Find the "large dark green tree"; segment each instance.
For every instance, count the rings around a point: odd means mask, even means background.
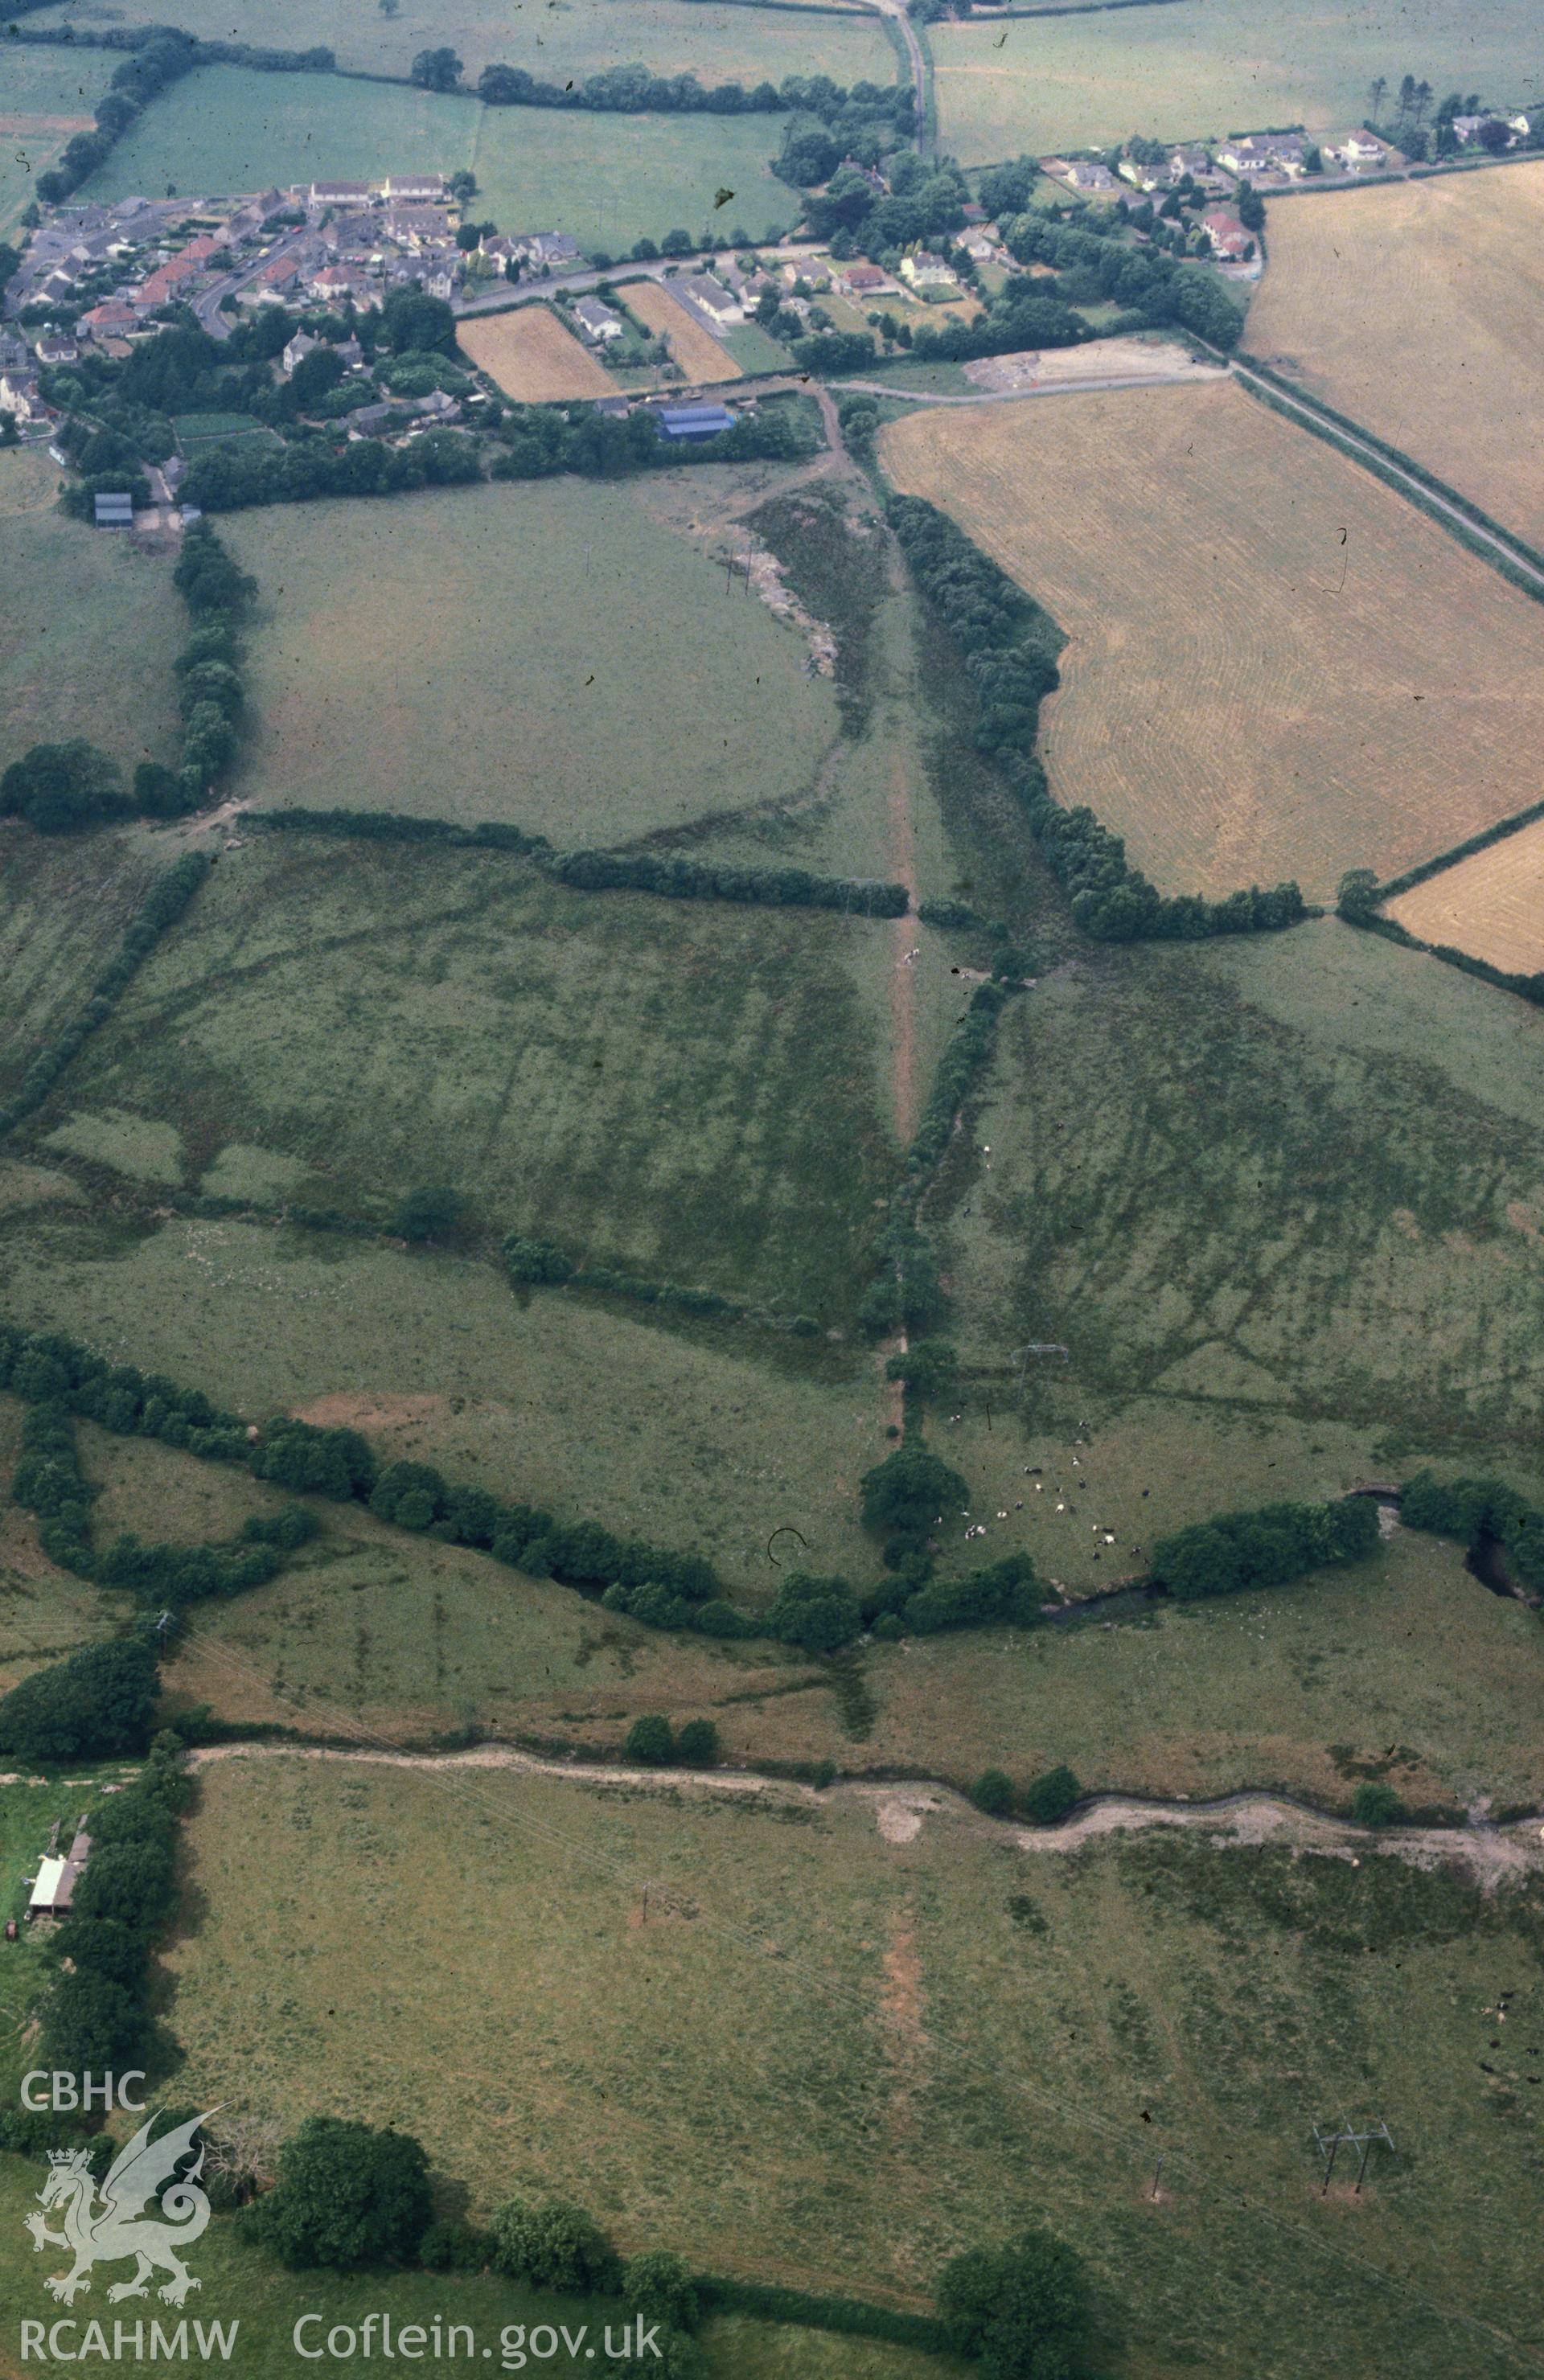
[[[27,1762],[50,1763],[108,1758],[142,1753],[150,1742],[158,1688],[156,1660],[150,1647],[137,1641],[126,1639],[91,1646],[23,1680],[0,1701],[0,1753]]]
[[[281,2152],[279,2184],[256,2204],[249,2220],[260,2239],[288,2265],[347,2271],[412,2259],[432,2217],[432,2205],[427,2156],[419,2142],[408,2135],[333,2117],[310,2117]]]
[[[1089,2294],[1081,2260],[1075,2250],[1043,2229],[1033,2227],[1002,2248],[969,2250],[945,2266],[936,2289],[937,2304],[957,2350],[979,2360],[984,2380],[1071,2380],[1083,2370],[1091,2326]]]

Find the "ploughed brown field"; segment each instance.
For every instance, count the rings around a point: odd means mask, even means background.
[[[1043,710],[1041,748],[1058,800],[1089,805],[1163,891],[1222,895],[1238,886],[1297,877],[1309,897],[1326,898],[1353,866],[1392,876],[1525,805],[1538,790],[1530,755],[1544,720],[1544,621],[1536,606],[1424,515],[1329,446],[1226,382],[1210,386],[1136,389],[983,407],[921,409],[882,431],[881,459],[895,486],[938,504],[1052,613],[1067,636],[1060,689]]]

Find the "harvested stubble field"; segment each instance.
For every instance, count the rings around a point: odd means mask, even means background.
[[[83,735],[111,752],[129,773],[140,758],[170,759],[176,752],[178,725],[172,662],[186,632],[186,614],[170,581],[166,559],[138,552],[122,535],[98,534],[57,511],[58,468],[36,448],[0,452],[0,533],[6,559],[0,573],[0,771],[36,742]]]
[[[1270,1495],[1323,1494],[1357,1477],[1398,1478],[1429,1456],[1478,1469],[1511,1461],[1537,1492],[1541,1387],[1534,1353],[1544,1317],[1544,1107],[1536,1056],[1544,1047],[1544,1014],[1331,918],[1280,937],[1200,950],[1159,945],[1088,956],[1008,1010],[991,1086],[934,1214],[956,1291],[960,1344],[1002,1407],[1015,1392],[1013,1351],[1029,1342],[1064,1343],[1069,1360],[1033,1366],[1025,1404],[1031,1428],[1091,1421],[1095,1444],[1116,1420],[1134,1431],[1112,1480],[1085,1449],[1086,1501],[1119,1492],[1108,1522],[1123,1548],[1173,1524],[1186,1484],[1198,1513]],[[1244,1464],[1213,1441],[1215,1415],[1291,1424],[1285,1442]],[[1057,1527],[1088,1539],[1088,1526],[1047,1521],[1047,1569],[1086,1585],[1100,1572],[1062,1570],[1052,1555]],[[1170,1416],[1144,1467],[1142,1415]],[[1168,1508],[1149,1527],[1145,1486]]]
[[[255,732],[238,790],[264,806],[346,807],[517,824],[564,845],[606,844],[694,820],[723,806],[725,786],[753,785],[764,801],[803,794],[837,731],[836,705],[827,684],[804,674],[805,641],[757,602],[729,601],[724,575],[698,541],[661,526],[632,485],[564,480],[441,491],[375,505],[340,501],[244,514],[222,530],[261,591],[249,651]]]
[[[1414,935],[1434,944],[1455,948],[1512,974],[1544,972],[1544,820],[1539,820],[1440,872],[1387,905],[1387,914]]]
[[[948,2252],[1039,2218],[1082,2242],[1124,2334],[1124,2373],[1201,2367],[1228,2380],[1296,2380],[1310,2314],[1322,2369],[1489,2380],[1511,2368],[1495,2338],[1528,2323],[1538,2189],[1525,2064],[1538,2002],[1526,1982],[1541,1920],[1537,1884],[1486,1903],[1447,1875],[1187,1840],[1103,1841],[1074,1860],[1015,1849],[1010,1834],[949,1810],[881,1832],[872,1800],[637,1790],[287,1755],[207,1765],[188,1833],[190,1894],[201,1922],[168,1951],[185,2061],[177,2092],[294,2118],[314,2107],[407,2127],[478,2200],[547,2191],[588,2204],[626,2246],[671,2245],[699,2265],[918,2301]],[[1309,2124],[1349,2095],[1384,2109],[1395,2140],[1421,2144],[1381,2167],[1356,2213],[1356,2258],[1344,2254],[1346,2206],[1319,2201]],[[1495,2080],[1477,2070],[1502,1982],[1521,1993]],[[424,1890],[452,1840],[477,1890],[447,1899]],[[1143,2195],[1159,2149],[1172,2156],[1159,2202]]]
[[[1503,168],[1298,200],[1271,209],[1269,266],[1247,318],[1248,349],[1411,456],[1534,546],[1544,545],[1544,465],[1536,429],[1544,403],[1544,160]]]
[[[760,7],[703,6],[699,0],[553,0],[538,13],[510,7],[505,0],[405,0],[390,13],[342,0],[264,0],[261,38],[266,45],[300,49],[328,45],[345,68],[406,79],[414,55],[427,45],[450,45],[464,61],[468,84],[492,61],[523,67],[539,78],[562,83],[639,61],[661,76],[690,71],[703,83],[779,81],[788,74],[827,74],[843,84],[865,78],[883,83],[894,79],[894,55],[871,12],[855,6],[845,17],[826,8],[798,17]],[[230,39],[233,19],[214,0],[179,0],[178,23],[203,39]],[[100,0],[69,0],[30,19],[44,24],[73,22],[93,30],[105,15]],[[150,0],[130,0],[112,10],[113,22],[160,21]]]
[[[547,306],[527,305],[505,313],[464,321],[457,328],[457,343],[474,365],[490,375],[508,396],[521,403],[542,403],[567,398],[614,395],[617,386],[596,359]]]
[[[886,927],[821,915],[567,892],[506,856],[274,837],[225,856],[184,928],[150,958],[112,1020],[87,1045],[35,1126],[40,1138],[75,1118],[140,1129],[142,1148],[117,1160],[98,1136],[91,1150],[126,1174],[162,1180],[169,1145],[175,1172],[191,1184],[234,1143],[289,1161],[294,1196],[386,1229],[406,1193],[427,1178],[452,1182],[467,1201],[468,1245],[491,1247],[511,1229],[556,1239],[577,1257],[845,1325],[863,1286],[874,1208],[894,1163],[887,1094],[855,974],[888,965]]]
[[[1362,121],[1374,76],[1396,80],[1406,68],[1435,86],[1529,97],[1538,24],[1532,0],[1466,0],[1459,11],[1447,0],[1405,0],[1394,19],[1355,0],[1173,0],[1172,5],[1066,11],[997,24],[942,23],[928,30],[934,56],[942,145],[970,164],[1071,148],[1105,148],[1139,131],[1160,139],[1199,139],[1301,122],[1317,137],[1345,132]]]
[[[892,481],[942,506],[1051,612],[1070,640],[1061,658],[1062,688],[1044,709],[1042,746],[1053,793],[1066,805],[1088,803],[1164,892],[1223,892],[1295,876],[1310,897],[1327,898],[1351,866],[1392,875],[1514,808],[1536,789],[1517,762],[1544,735],[1539,613],[1528,600],[1390,489],[1230,382],[1206,387],[1139,389],[980,407],[923,409],[884,429],[880,451]]]
[[[664,337],[673,358],[681,366],[689,383],[733,380],[741,376],[743,371],[718,339],[692,316],[668,287],[650,280],[626,285],[625,295],[628,310],[651,331]]]

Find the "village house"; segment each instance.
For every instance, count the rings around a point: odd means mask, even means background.
[[[23,369],[0,372],[0,412],[10,414],[21,425],[47,419],[36,374]]]
[[[1352,173],[1365,173],[1384,169],[1391,152],[1389,146],[1377,136],[1360,129],[1350,134],[1343,144],[1326,149],[1325,154],[1331,162]]]
[[[1120,176],[1144,193],[1168,188],[1177,177],[1172,161],[1167,159],[1156,164],[1147,163],[1128,157],[1121,161],[1118,170]]]
[[[511,245],[513,257],[532,270],[551,270],[572,264],[581,258],[578,242],[568,236],[552,232],[537,232],[516,237]]]
[[[1101,162],[1076,160],[1068,166],[1066,179],[1073,188],[1085,192],[1110,193],[1119,187],[1115,176]]]
[[[897,284],[880,267],[868,261],[859,261],[845,266],[836,276],[835,285],[840,293],[857,298],[866,298],[896,291]]]
[[[625,325],[621,318],[595,298],[588,297],[579,299],[573,308],[574,317],[584,336],[592,344],[605,345],[624,335]]]
[[[346,417],[349,440],[355,442],[378,434],[401,416],[401,409],[385,400],[353,408]]]
[[[75,338],[65,332],[46,332],[36,340],[35,352],[39,365],[49,366],[67,364],[79,358],[79,350]]]
[[[1211,172],[1211,164],[1207,150],[1199,145],[1182,145],[1174,148],[1170,153],[1169,163],[1173,179],[1177,182],[1187,175],[1194,178],[1201,178]]]
[[[978,264],[991,261],[998,252],[998,240],[985,230],[978,229],[967,234],[959,243],[967,256]]]
[[[1217,152],[1221,164],[1235,174],[1247,175],[1279,172],[1295,179],[1307,171],[1307,145],[1301,137],[1295,134],[1264,134],[1247,136],[1223,143]]]
[[[284,377],[289,379],[300,362],[320,345],[320,341],[301,329],[295,333],[282,350],[281,366]]]
[[[353,268],[336,263],[328,263],[309,273],[305,285],[310,293],[327,303],[342,303],[367,300],[371,292],[364,275]]]
[[[1253,237],[1236,214],[1222,207],[1211,207],[1200,215],[1200,227],[1206,235],[1215,256],[1223,262],[1246,261],[1255,249]]]
[[[958,287],[957,275],[940,255],[923,249],[903,257],[899,269],[902,277],[915,290]]]
[[[449,214],[442,206],[399,204],[388,208],[379,225],[381,233],[398,246],[415,251],[446,243],[452,237]]]
[[[285,294],[294,286],[299,276],[299,267],[292,258],[280,257],[271,260],[260,269],[247,285],[237,292],[237,303],[243,307],[282,301]]]
[[[110,337],[120,337],[139,327],[139,319],[133,308],[121,298],[115,297],[90,310],[80,317],[77,328],[98,341]]]

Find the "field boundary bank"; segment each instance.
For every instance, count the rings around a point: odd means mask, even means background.
[[[55,1040],[35,1056],[10,1102],[0,1110],[0,1144],[44,1104],[90,1038],[111,1018],[140,970],[191,904],[206,880],[212,863],[201,854],[186,854],[153,882],[122,940],[117,955],[98,977],[83,1007]]]
[[[376,1742],[347,1743],[244,1739],[190,1748],[188,1764],[194,1771],[230,1760],[291,1758],[389,1767],[429,1774],[458,1769],[498,1770],[577,1783],[668,1792],[695,1789],[811,1803],[845,1801],[869,1806],[909,1795],[932,1803],[918,1815],[951,1814],[984,1829],[1014,1835],[1020,1849],[1069,1853],[1103,1836],[1166,1826],[1185,1829],[1211,1826],[1231,1814],[1250,1814],[1272,1833],[1289,1827],[1319,1839],[1326,1849],[1358,1847],[1420,1864],[1478,1852],[1491,1871],[1544,1869],[1543,1809],[1514,1814],[1493,1823],[1471,1818],[1448,1825],[1365,1827],[1283,1789],[1246,1787],[1201,1801],[1107,1788],[1083,1796],[1066,1817],[1044,1828],[986,1815],[954,1784],[912,1773],[848,1775],[821,1787],[759,1769],[655,1767],[545,1756],[500,1740],[445,1753],[383,1748]],[[1252,1848],[1251,1839],[1243,1833],[1216,1849]],[[197,1642],[203,1631],[188,1630],[183,1642]]]
[[[1255,358],[1240,353],[1230,358],[1233,374],[1261,401],[1271,402],[1353,457],[1441,523],[1535,600],[1544,601],[1544,555],[1415,460]]]
[[[1372,912],[1351,914],[1342,911],[1343,921],[1361,930],[1371,932],[1399,945],[1436,958],[1460,971],[1539,1007],[1544,1007],[1544,973],[1529,975],[1509,972],[1454,945],[1434,943],[1410,931],[1395,919]]]
[[[493,851],[526,859],[550,880],[578,892],[640,892],[669,899],[712,901],[777,909],[797,908],[873,921],[912,914],[908,889],[882,879],[826,877],[798,868],[758,868],[590,846],[564,852],[518,827],[493,821],[469,830],[438,820],[382,812],[296,809],[237,812],[245,826],[261,833],[310,833],[361,841],[435,844],[446,848]]]

